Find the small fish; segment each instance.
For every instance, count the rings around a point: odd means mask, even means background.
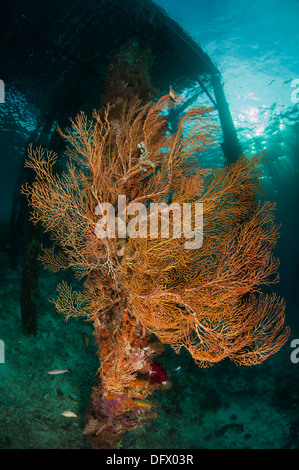
[[[74,412],[70,411],[65,411],[60,414],[63,416],[69,418],[78,418],[78,417]]]
[[[270,86],[274,81],[275,83],[276,79],[274,79],[266,86]]]
[[[173,369],[173,371],[179,371],[181,368],[181,366],[177,366],[179,367]]]
[[[293,80],[293,76],[292,78],[284,81],[283,84],[287,84],[291,82]]]
[[[88,336],[86,332],[83,332],[82,336],[84,347],[85,345],[85,350],[87,354],[88,352],[88,345],[89,341]]]
[[[67,392],[67,394],[69,398],[74,404],[78,404],[76,400]]]
[[[156,406],[155,404],[145,399],[140,398],[136,397],[135,397],[131,399],[139,406],[145,407],[149,407]]]
[[[65,373],[72,373],[71,369],[69,368],[65,369],[55,369],[51,371],[48,372],[49,375],[59,375]]]

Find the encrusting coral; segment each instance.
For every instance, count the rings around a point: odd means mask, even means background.
[[[236,164],[209,170],[198,167],[198,154],[215,141],[216,129],[210,116],[211,109],[196,107],[189,110],[181,119],[176,133],[170,134],[167,125],[167,108],[174,105],[172,96],[168,94],[144,106],[137,100],[124,104],[118,117],[110,118],[111,106],[95,113],[90,121],[82,112],[73,122],[70,129],[61,134],[68,142],[65,171],[59,176],[52,170],[58,157],[53,152],[30,148],[26,166],[35,169],[36,177],[32,185],[23,189],[32,208],[31,219],[52,234],[53,246],[45,249],[42,257],[43,265],[55,271],[72,267],[78,278],[84,280],[82,289],[77,291],[63,281],[57,288],[56,309],[67,317],[82,316],[93,322],[100,363],[99,371],[89,404],[85,433],[93,447],[117,447],[124,432],[145,424],[148,419],[156,417],[150,398],[156,388],[167,388],[169,384],[166,370],[154,357],[162,352],[164,343],[171,345],[177,353],[184,346],[202,368],[227,358],[244,365],[258,364],[280,349],[289,336],[289,329],[284,326],[285,302],[274,294],[263,294],[262,287],[278,281],[278,261],[272,254],[278,235],[278,229],[274,221],[274,203],[257,201],[261,191],[260,154],[251,158],[241,157]],[[194,204],[202,203],[203,237],[201,246],[186,248],[187,237],[182,223],[188,224],[195,234],[197,222]],[[162,208],[171,204],[178,208],[192,208],[178,224],[174,213],[170,217]],[[163,204],[154,223],[149,207],[154,203]],[[147,208],[142,218],[130,213],[129,207]],[[107,204],[111,205],[116,227],[110,226]],[[119,195],[125,196],[127,213],[119,203]],[[169,231],[166,237],[160,232],[166,219]],[[151,236],[153,228],[158,230],[155,237]],[[102,237],[103,231],[111,236]]]

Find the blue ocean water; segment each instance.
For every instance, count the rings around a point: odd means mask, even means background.
[[[263,1],[235,0],[209,2],[192,0],[185,2],[178,0],[157,0],[157,4],[161,6],[201,45],[221,72],[224,83],[224,88],[236,128],[245,150],[249,149],[253,152],[266,149],[269,139],[283,147],[279,151],[284,150],[285,141],[296,122],[298,115],[297,103],[292,102],[292,82],[299,77],[299,34],[298,29],[299,5],[296,0],[284,2],[280,0]],[[284,171],[287,164],[291,167],[290,155],[281,155],[279,163],[274,157],[274,163]]]

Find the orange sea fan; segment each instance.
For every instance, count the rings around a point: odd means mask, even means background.
[[[188,110],[181,119],[174,134],[169,132],[165,110],[172,103],[170,95],[144,106],[137,100],[125,104],[118,118],[110,118],[111,106],[95,112],[90,120],[82,113],[73,120],[71,129],[60,133],[69,142],[66,154],[68,161],[62,174],[57,176],[54,170],[57,154],[30,148],[27,166],[36,170],[36,178],[32,186],[23,188],[32,207],[31,220],[42,223],[60,249],[58,257],[49,248],[44,255],[45,266],[55,269],[71,267],[80,279],[85,276],[84,288],[79,293],[62,284],[58,290],[57,308],[68,317],[82,314],[94,322],[101,363],[100,372],[105,393],[123,393],[136,378],[140,364],[136,365],[136,351],[128,346],[131,329],[126,314],[134,324],[133,333],[138,336],[140,323],[147,332],[145,344],[151,332],[162,342],[169,344],[178,352],[185,346],[200,366],[211,365],[227,357],[236,363],[249,365],[261,362],[280,348],[287,340],[290,331],[284,325],[284,301],[275,295],[262,295],[262,287],[278,281],[278,262],[272,254],[279,232],[274,220],[274,204],[258,202],[262,189],[260,164],[264,156],[242,157],[234,164],[215,169],[204,169],[194,163],[200,153],[215,142],[217,131],[209,109],[198,107]],[[148,210],[152,203],[171,203],[179,205],[198,203],[202,204],[203,232],[202,245],[194,249],[185,249],[188,237],[183,230],[180,237],[174,237],[183,227],[173,216],[169,216],[169,237],[150,237],[151,216]],[[96,225],[101,215],[95,209],[103,203],[110,203],[118,217],[118,195],[125,195],[128,207],[134,203],[143,203],[146,208],[146,237],[133,239],[128,232],[125,238],[119,238],[118,225],[113,238],[99,239],[96,232]],[[191,230],[196,228],[195,212],[192,208],[186,217]],[[158,228],[167,218],[160,210],[156,223]],[[124,222],[128,224],[132,219],[127,215]]]

